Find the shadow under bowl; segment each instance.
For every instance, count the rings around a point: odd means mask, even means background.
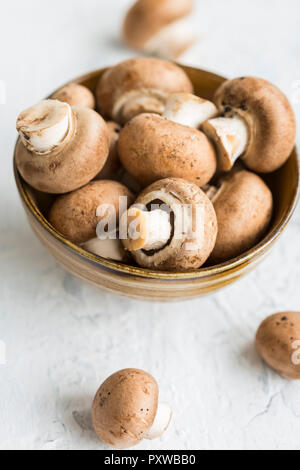
[[[107,260],[87,252],[80,247],[72,243],[55,230],[47,220],[47,215],[53,200],[53,196],[40,193],[31,188],[22,178],[14,165],[16,183],[28,220],[33,231],[45,247],[65,269],[74,275],[104,290],[118,295],[145,301],[163,301],[167,302],[191,299],[212,293],[232,283],[255,268],[258,263],[262,261],[286,227],[295,209],[298,200],[299,180],[299,161],[295,148],[284,167],[273,173],[263,177],[271,189],[274,197],[274,214],[271,226],[262,241],[247,252],[232,260],[217,266],[207,267],[184,273],[159,272]],[[194,84],[196,94],[207,99],[212,99],[215,91],[225,79],[222,77],[203,70],[182,66]],[[98,81],[105,68],[91,73],[72,81],[85,85],[94,92]]]

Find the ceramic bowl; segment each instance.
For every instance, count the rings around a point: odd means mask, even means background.
[[[33,231],[45,247],[65,269],[74,275],[110,293],[146,301],[175,301],[195,298],[212,293],[234,282],[252,270],[261,262],[285,229],[295,209],[298,197],[299,181],[299,163],[296,148],[289,159],[283,167],[271,175],[267,175],[265,179],[273,193],[275,204],[273,220],[268,232],[262,241],[247,252],[238,257],[220,265],[212,267],[207,267],[194,271],[183,273],[158,272],[106,260],[87,252],[66,239],[53,228],[46,219],[52,200],[51,196],[37,192],[28,186],[21,177],[15,166],[15,177],[17,186],[28,220]],[[214,92],[225,79],[220,76],[202,70],[189,67],[182,67],[190,77],[194,85],[196,94],[208,99],[212,99]],[[84,85],[95,91],[98,80],[105,70],[99,70],[72,81]]]

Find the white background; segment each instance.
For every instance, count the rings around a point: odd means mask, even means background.
[[[118,32],[122,16],[130,2],[126,0],[11,0],[0,3],[0,78],[7,84],[7,103],[0,106],[0,275],[0,340],[6,343],[6,365],[0,365],[0,449],[104,449],[91,430],[89,410],[94,393],[103,380],[118,369],[129,367],[143,368],[153,374],[159,382],[162,400],[170,402],[174,410],[174,418],[168,431],[161,440],[141,443],[139,449],[300,449],[300,384],[284,381],[264,366],[258,357],[253,344],[256,328],[265,316],[276,311],[300,308],[300,218],[299,211],[269,258],[254,273],[226,290],[204,299],[171,305],[149,304],[115,298],[80,282],[61,269],[30,232],[15,189],[12,171],[12,156],[15,137],[15,120],[19,111],[36,102],[73,77],[131,56],[132,52],[119,45]],[[300,114],[300,95],[294,87],[300,88],[300,0],[198,0],[193,26],[202,34],[199,44],[183,58],[186,63],[218,72],[226,76],[255,75],[271,80],[284,90],[293,101],[299,122]]]

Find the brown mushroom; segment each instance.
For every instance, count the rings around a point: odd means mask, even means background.
[[[138,445],[144,438],[151,439],[160,436],[167,428],[171,420],[172,412],[168,405],[163,405],[161,408],[158,403],[159,391],[157,383],[153,377],[144,371],[135,369],[126,369],[116,373],[111,376],[102,384],[97,393],[93,402],[92,413],[93,424],[98,437],[105,443],[117,449],[125,449]]]
[[[45,100],[20,114],[17,123],[17,127],[20,137],[17,145],[15,157],[18,170],[26,182],[39,191],[55,194],[67,193],[83,186],[93,179],[105,165],[109,151],[109,138],[106,124],[99,114],[87,108],[71,108],[68,104],[55,100]]]
[[[126,44],[135,49],[143,51],[151,55],[155,55],[169,59],[175,59],[187,50],[195,41],[195,35],[191,32],[191,28],[187,17],[192,12],[194,5],[194,0],[137,0],[126,15],[123,27],[123,38]]]
[[[294,113],[286,96],[274,85],[262,79],[251,77],[247,77],[227,81],[217,90],[214,100],[221,114],[219,118],[211,119],[202,125],[202,129],[214,142],[218,150],[220,170],[228,171],[240,156],[248,168],[256,172],[268,173],[274,171],[283,165],[291,154],[295,142],[296,130],[296,125]]]
[[[134,118],[122,129],[118,145],[118,149],[121,162],[126,170],[142,185],[146,186],[160,179],[171,177],[182,178],[201,186],[209,182],[216,170],[217,160],[215,151],[213,146],[206,136],[200,131],[168,120],[153,114],[143,114]]]
[[[110,141],[110,148],[108,157],[105,165],[99,174],[95,179],[118,179],[121,168],[120,160],[119,159],[117,145],[119,137],[121,131],[121,127],[116,123],[111,121],[107,123]]]
[[[274,314],[270,316],[262,322],[257,332],[256,339],[257,350],[264,361],[279,374],[285,378],[293,380],[300,380],[300,312],[286,312]]]
[[[200,268],[206,261],[214,248],[217,234],[217,224],[216,215],[212,204],[203,191],[198,186],[181,179],[169,178],[155,183],[143,191],[134,204],[122,217],[120,227],[120,237],[126,249],[130,251],[137,264],[143,267],[169,271],[183,271]]]
[[[234,171],[223,179],[219,189],[215,191],[210,190],[212,195],[212,200],[218,220],[218,233],[216,243],[210,259],[211,264],[220,263],[235,258],[248,250],[261,240],[271,222],[273,206],[273,199],[271,191],[262,179],[257,175],[245,170],[240,171]]]
[[[55,228],[59,232],[72,242],[80,244],[85,243],[95,238],[96,234],[101,235],[97,231],[97,227],[103,231],[102,235],[110,234],[117,229],[118,225],[119,216],[129,207],[133,200],[133,195],[125,186],[115,181],[102,180],[92,182],[77,191],[58,197],[51,208],[49,216],[49,221]]]
[[[92,92],[86,87],[82,85],[74,83],[70,83],[57,91],[52,95],[52,99],[57,100],[68,103],[70,106],[85,107],[92,109],[96,108],[95,107],[95,98]]]
[[[181,92],[193,93],[193,85],[183,69],[172,63],[158,59],[152,58],[134,58],[123,62],[107,70],[100,79],[97,90],[97,99],[98,107],[102,115],[119,123],[124,124],[133,117],[143,112],[150,112],[161,114],[164,110],[165,103],[167,98],[170,93]]]

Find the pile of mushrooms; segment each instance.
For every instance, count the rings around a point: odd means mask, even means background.
[[[272,221],[273,211],[273,195],[263,177],[263,173],[272,173],[283,165],[290,156],[295,142],[296,126],[293,111],[286,97],[273,85],[259,78],[240,78],[224,82],[217,91],[212,102],[195,95],[191,80],[181,68],[172,63],[152,58],[137,58],[128,60],[108,69],[100,78],[95,93],[80,84],[72,83],[57,91],[50,99],[42,101],[21,113],[17,119],[18,140],[15,159],[19,173],[28,184],[37,191],[53,195],[54,201],[47,217],[54,229],[67,239],[101,258],[159,271],[178,272],[198,269],[206,264],[211,266],[231,260],[245,252],[262,240]],[[153,439],[162,435],[170,423],[172,411],[168,404],[158,404],[158,385],[152,376],[142,370],[126,369],[113,375],[104,382],[95,396],[92,413],[95,431],[105,443],[119,449],[135,446],[144,439]],[[295,311],[268,317],[258,329],[256,341],[259,354],[278,373],[290,379],[300,379],[300,314]],[[149,2],[139,1],[130,15],[142,15]],[[177,14],[175,9],[166,23],[174,21]],[[164,23],[158,23],[157,31],[164,27]],[[127,30],[133,19],[128,16]]]
[[[32,188],[57,196],[49,213],[49,220],[55,230],[68,239],[100,257],[153,270],[176,272],[198,269],[204,265],[214,265],[228,261],[244,253],[262,240],[272,221],[273,209],[272,193],[262,175],[279,169],[290,156],[295,142],[296,126],[293,111],[285,95],[271,83],[258,78],[240,78],[224,82],[217,91],[212,101],[194,95],[193,84],[182,68],[164,60],[152,58],[133,58],[110,68],[102,74],[94,94],[84,86],[72,83],[59,90],[48,100],[43,101],[21,113],[17,121],[17,128],[20,137],[16,150],[16,164],[21,175]],[[147,2],[138,2],[133,11],[146,6]]]

